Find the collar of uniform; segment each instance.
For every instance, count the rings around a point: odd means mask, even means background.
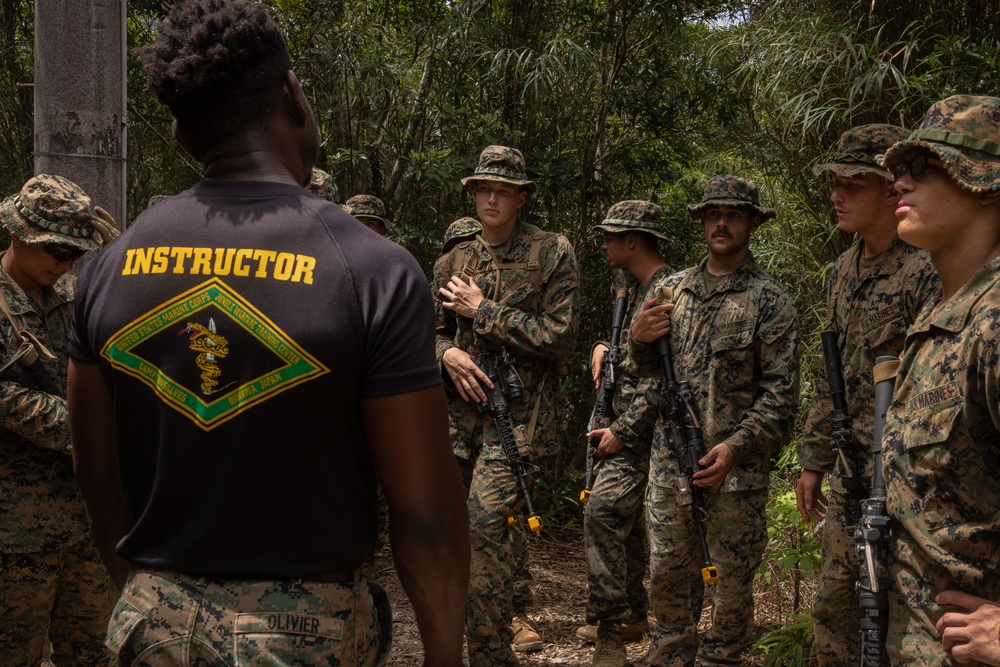
[[[503,260],[508,259],[514,256],[513,249],[521,242],[524,229],[524,223],[518,218],[512,231],[507,240],[497,245],[490,247],[499,259]],[[482,239],[482,243],[486,243],[485,233],[481,233],[476,237]],[[488,253],[485,259],[489,260]]]
[[[721,293],[727,291],[746,291],[749,287],[750,278],[756,265],[752,253],[748,252],[744,262],[731,273],[723,276],[716,289],[716,293]],[[701,299],[705,299],[708,295],[705,287],[704,274],[707,270],[707,255],[696,268],[699,273],[696,280],[691,280],[686,287]]]
[[[905,244],[897,234],[883,252],[877,256],[876,260],[864,277],[892,275],[899,270],[899,258]],[[863,245],[863,240],[859,238],[852,247],[850,251],[853,261],[849,262],[848,271],[848,276],[853,282],[862,279],[858,272],[858,261],[861,256]]]
[[[953,333],[961,331],[969,322],[974,308],[986,293],[995,288],[1000,279],[1000,258],[996,258],[988,265],[979,271],[946,302],[937,304],[932,310],[924,312],[924,316],[919,318],[912,326],[912,332],[917,333],[927,331],[934,327]]]

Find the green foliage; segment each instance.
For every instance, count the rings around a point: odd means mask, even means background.
[[[785,625],[762,636],[753,646],[753,650],[764,654],[763,667],[804,667],[808,661],[813,640],[813,629],[811,617],[807,614],[790,614]]]
[[[760,570],[757,576],[770,584],[787,581],[797,574],[811,579],[819,568],[821,543],[813,530],[814,524],[803,520],[797,508],[795,492],[790,491],[773,496],[767,515],[768,519],[769,555],[767,567]]]
[[[578,497],[584,486],[584,471],[571,471],[557,476],[542,476],[536,479],[532,485],[533,502],[542,519],[543,526],[582,529],[583,507]]]

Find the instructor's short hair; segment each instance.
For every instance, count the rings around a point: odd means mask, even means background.
[[[265,129],[276,108],[286,72],[293,68],[284,35],[264,5],[241,0],[189,0],[176,6],[162,24],[154,42],[137,50],[147,74],[148,86],[161,102],[167,106],[184,129],[196,142],[207,144],[224,141],[249,129]]]

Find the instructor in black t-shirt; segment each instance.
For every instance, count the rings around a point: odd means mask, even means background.
[[[448,441],[446,404],[434,355],[434,315],[424,276],[408,252],[363,227],[337,206],[303,190],[319,148],[315,119],[293,71],[283,36],[262,4],[230,0],[194,0],[175,7],[153,44],[140,50],[150,87],[174,114],[174,136],[206,168],[204,181],[144,212],[129,229],[88,264],[80,276],[70,346],[69,399],[75,469],[89,508],[94,535],[112,577],[123,589],[106,642],[126,665],[141,653],[145,661],[175,664],[292,664],[376,665],[389,648],[391,620],[384,592],[365,581],[360,568],[376,548],[376,477],[388,500],[394,558],[420,627],[427,665],[460,666],[469,563],[469,536],[462,483]]]

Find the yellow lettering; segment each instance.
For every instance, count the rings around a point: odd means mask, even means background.
[[[275,264],[274,277],[279,280],[288,280],[291,275],[295,260],[295,256],[290,253],[283,252],[278,254]]]
[[[249,268],[244,263],[253,255],[253,249],[243,248],[237,251],[235,260],[235,264],[233,268],[233,275],[241,277],[245,277],[249,275]]]
[[[137,248],[135,251],[135,258],[132,273],[149,273],[150,271],[154,248]]]
[[[296,263],[294,273],[292,277],[292,282],[303,282],[306,284],[313,284],[313,273],[316,263],[315,257],[303,255],[296,255]]]
[[[275,259],[277,254],[275,251],[256,249],[253,254],[253,258],[259,261],[258,268],[254,275],[259,278],[263,278],[267,277],[267,264]]]
[[[193,248],[193,260],[190,273],[193,275],[211,275],[211,265],[212,249],[208,248]]]
[[[159,274],[165,273],[168,265],[168,254],[171,248],[167,247],[158,247],[154,249],[153,254],[154,263],[150,273]]]
[[[177,260],[176,261],[172,272],[175,274],[183,274],[185,271],[184,263],[186,259],[190,258],[192,254],[192,247],[172,247],[170,255]]]
[[[221,276],[229,275],[232,265],[235,249],[230,248],[226,249],[216,247],[215,252],[214,275]]]
[[[127,253],[125,265],[122,272],[122,275],[132,275],[132,264],[134,257],[135,253],[135,249],[129,249]]]

